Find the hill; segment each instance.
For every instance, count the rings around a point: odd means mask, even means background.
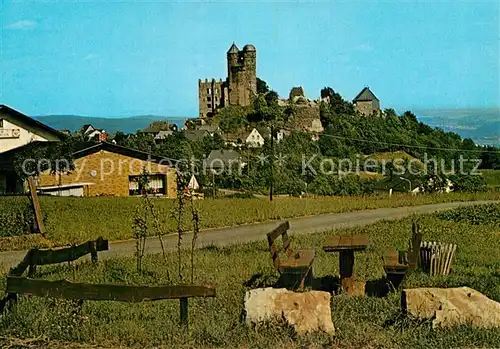
[[[58,130],[67,129],[71,131],[75,131],[79,129],[85,124],[92,124],[94,127],[106,130],[109,133],[113,133],[117,131],[121,131],[125,133],[135,133],[138,129],[142,129],[146,127],[154,121],[165,120],[177,124],[178,126],[182,126],[187,118],[185,117],[171,117],[151,115],[144,115],[118,118],[114,117],[95,117],[72,115],[47,115],[45,116],[35,116],[34,118]]]
[[[473,109],[435,109],[417,110],[415,113],[419,120],[433,127],[438,127],[446,131],[451,131],[457,133],[463,138],[471,138],[477,143],[483,145],[500,145],[500,108],[477,108]]]

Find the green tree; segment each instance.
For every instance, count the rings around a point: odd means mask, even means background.
[[[270,90],[268,85],[267,82],[257,77],[257,93],[260,94],[266,94]]]

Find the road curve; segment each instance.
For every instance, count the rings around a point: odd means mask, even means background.
[[[370,224],[382,220],[392,220],[402,218],[415,213],[429,213],[464,206],[492,203],[496,203],[500,201],[470,201],[468,202],[458,202],[391,208],[385,208],[344,213],[337,213],[289,219],[291,227],[290,232],[297,234],[311,233]],[[268,221],[259,223],[223,228],[207,229],[202,231],[198,237],[198,247],[213,244],[222,246],[232,244],[266,239],[265,234],[277,226],[279,221]],[[108,258],[118,256],[133,256],[135,251],[135,240],[125,240],[127,241],[111,242],[109,251],[99,252],[99,258]],[[0,252],[0,269],[5,270],[16,265],[24,258],[26,251],[10,251],[8,252]],[[149,237],[146,246],[146,253],[161,253],[161,247],[157,237]],[[173,234],[164,237],[164,245],[173,250],[177,245],[177,235]],[[186,233],[183,242],[183,247],[190,247],[191,241],[191,233]]]

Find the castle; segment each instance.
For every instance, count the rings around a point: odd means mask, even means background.
[[[257,93],[256,60],[256,48],[250,44],[244,46],[241,51],[233,42],[227,53],[227,61],[228,75],[225,81],[213,79],[202,81],[201,78],[198,82],[199,88],[199,118],[204,119],[211,118],[215,113],[217,108],[231,105],[248,106],[251,102],[252,96]]]

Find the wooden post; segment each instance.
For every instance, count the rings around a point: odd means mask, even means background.
[[[34,251],[37,249],[33,249],[29,251],[28,252],[28,256],[29,266],[28,273],[28,277],[32,277],[36,272],[36,265],[33,255],[34,257]]]
[[[180,324],[183,325],[188,326],[188,298],[182,297],[184,298],[180,298]]]
[[[347,295],[351,295],[353,291],[354,285],[353,271],[354,261],[354,250],[341,250],[339,260],[340,274],[340,278],[342,291],[346,293]]]
[[[271,202],[273,200],[273,196],[274,176],[274,132],[274,128],[275,127],[271,126],[271,168],[270,187],[270,189],[269,196]]]
[[[39,201],[36,189],[36,186],[33,177],[29,176],[31,177],[28,177],[28,182],[30,193],[32,203],[35,215],[35,220],[37,225],[38,233],[39,233],[44,236],[45,234],[45,228],[42,215]]]
[[[92,240],[88,242],[89,244],[90,251],[91,255],[91,259],[93,263],[97,263],[98,261],[98,257],[96,245],[96,241]]]

